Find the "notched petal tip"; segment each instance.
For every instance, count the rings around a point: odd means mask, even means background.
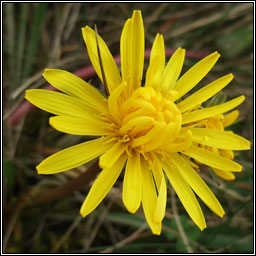
[[[51,71],[55,71],[56,69],[49,68],[45,68],[43,73]]]
[[[84,218],[86,215],[81,212],[81,209],[80,211],[80,215]]]
[[[242,102],[247,98],[243,95],[240,96]]]
[[[233,73],[231,73],[226,76],[229,77],[230,77],[231,81],[234,77]]]
[[[42,168],[42,162],[35,167],[38,175],[48,175],[53,173],[50,172],[46,172],[44,168]]]
[[[99,159],[99,167],[102,169],[107,168],[107,165],[106,164],[102,162],[101,157]]]
[[[158,235],[158,237],[161,233],[161,226],[160,228],[154,229],[152,229],[153,236],[154,235]]]
[[[224,217],[225,213],[225,212],[222,208],[223,211],[221,213],[220,212],[218,216],[222,218]]]
[[[233,177],[229,177],[224,180],[228,181],[232,181],[236,179],[236,177],[234,175]]]
[[[26,89],[24,98],[28,100],[28,98],[29,90],[27,90]]]
[[[133,14],[137,14],[141,15],[141,10],[135,10],[134,9]]]
[[[85,41],[87,39],[90,32],[91,31],[95,31],[93,30],[88,26],[86,26],[82,28],[82,34]]]
[[[207,228],[206,223],[204,226],[200,227],[199,226],[200,231],[202,231]]]
[[[30,101],[33,100],[33,95],[34,97],[35,90],[39,90],[37,89],[30,89],[25,91],[25,95],[24,98],[30,102],[32,104],[34,104]]]
[[[89,214],[85,211],[84,206],[82,206],[80,210],[80,214],[83,218],[87,216]]]
[[[139,208],[130,208],[132,207],[128,208],[125,204],[125,206],[129,213],[130,211],[131,214],[135,214],[138,209]]]
[[[178,46],[177,51],[179,50],[180,52],[181,50],[184,51],[185,51],[185,49],[181,47],[179,47]]]
[[[157,33],[156,36],[156,38],[161,37],[163,37],[163,34]]]
[[[221,56],[219,52],[217,51],[215,51],[212,55],[217,57],[215,58],[219,58]]]
[[[60,69],[49,68],[45,68],[43,74],[51,72],[61,72],[68,73],[68,71]]]
[[[81,28],[83,32],[84,31],[91,29],[90,28],[90,27],[86,25],[86,26]]]
[[[35,167],[38,174],[44,174],[41,169],[40,166],[40,164]]]
[[[208,59],[208,61],[213,61],[215,65],[216,61],[217,62],[221,55],[220,54],[218,51],[216,51],[212,53],[205,57],[203,60],[206,59]]]
[[[44,69],[44,72],[42,74],[42,75],[47,81],[47,76],[50,75],[52,75],[52,73],[57,71],[59,70],[57,69],[53,69],[48,68]],[[63,71],[64,70],[60,70],[58,71]]]
[[[142,23],[143,23],[142,19],[142,15],[140,10],[136,10],[133,12],[132,19],[133,21],[137,21],[136,20]]]
[[[245,144],[247,145],[245,145],[246,149],[249,149],[247,150],[251,149],[251,141],[247,140],[246,140]]]
[[[55,129],[57,130],[54,126],[54,121],[55,119],[53,118],[57,116],[52,116],[54,117],[50,117],[48,121],[49,125]]]
[[[177,49],[177,52],[180,52],[180,54],[185,55],[186,51],[184,48],[180,47]]]

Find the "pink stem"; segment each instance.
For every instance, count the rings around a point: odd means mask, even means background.
[[[33,105],[29,102],[25,100],[12,112],[8,119],[9,122],[11,127],[13,127],[20,122],[21,119],[35,107],[34,105]],[[83,79],[87,80],[94,76],[96,73],[93,67],[91,66],[86,66],[74,72],[75,75]],[[201,52],[187,51],[186,53],[186,57],[189,58],[199,59],[203,58],[209,54],[206,52]],[[43,89],[57,91],[57,89],[52,86],[48,84],[48,85],[44,86]],[[167,56],[171,56],[173,54],[175,50],[173,49],[166,49],[166,54]],[[145,59],[149,59],[150,55],[151,49],[146,49],[145,52]],[[118,66],[119,64],[120,66],[120,55],[119,55],[114,58]]]

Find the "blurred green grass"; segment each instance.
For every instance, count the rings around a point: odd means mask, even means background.
[[[47,253],[51,252],[82,253],[114,252],[125,253],[186,253],[187,249],[181,238],[172,214],[171,204],[168,197],[167,212],[161,236],[152,236],[150,230],[144,225],[145,221],[141,210],[135,215],[128,214],[122,205],[120,192],[121,178],[100,206],[85,219],[80,219],[79,210],[82,202],[88,192],[89,186],[48,204],[23,206],[23,202],[32,194],[39,194],[51,188],[57,187],[79,175],[87,166],[60,174],[49,176],[36,175],[35,167],[43,158],[59,150],[81,141],[79,137],[62,134],[48,126],[48,114],[37,109],[32,112],[16,126],[10,126],[8,119],[12,109],[23,100],[25,88],[40,88],[45,82],[41,75],[43,68],[52,67],[73,71],[90,64],[81,33],[81,27],[88,25],[92,27],[96,22],[100,34],[107,43],[113,55],[119,54],[119,41],[123,25],[134,9],[142,10],[145,28],[146,48],[150,48],[157,32],[164,35],[166,47],[173,48],[182,47],[195,52],[220,52],[222,58],[204,80],[202,85],[232,71],[236,79],[223,91],[228,99],[244,94],[247,99],[239,108],[242,119],[231,127],[233,131],[252,141],[253,135],[253,3],[222,3],[217,3],[3,3],[3,111],[4,116],[3,131],[3,175],[4,179],[3,204],[3,244],[5,253]],[[182,225],[194,252],[205,253],[253,253],[253,154],[252,150],[239,153],[236,160],[243,165],[243,172],[238,174],[234,182],[220,182],[219,186],[207,175],[203,174],[225,209],[227,215],[221,220],[203,206],[208,226],[205,231],[200,232],[191,221],[182,206],[178,202],[178,209]],[[184,66],[186,70],[198,60],[186,59]],[[96,78],[92,78],[92,83],[97,83]]]

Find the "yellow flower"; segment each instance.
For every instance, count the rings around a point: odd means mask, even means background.
[[[222,218],[224,211],[217,199],[206,184],[188,162],[188,156],[208,166],[227,171],[240,172],[242,167],[235,162],[198,146],[199,144],[225,150],[244,150],[250,148],[250,142],[241,137],[228,132],[205,128],[193,127],[193,123],[231,110],[243,102],[245,97],[241,96],[225,103],[213,107],[198,109],[200,105],[226,86],[233,78],[232,73],[220,78],[183,100],[181,98],[203,79],[217,61],[220,55],[215,52],[199,62],[179,78],[185,55],[185,50],[180,48],[174,53],[166,65],[165,60],[164,36],[157,34],[152,47],[149,67],[146,74],[144,87],[142,83],[144,59],[144,30],[141,11],[134,11],[132,18],[127,20],[122,31],[120,48],[121,56],[121,75],[115,62],[104,41],[98,36],[98,42],[102,63],[100,64],[95,31],[88,27],[82,29],[83,35],[91,61],[99,77],[105,84],[109,93],[109,97],[105,97],[95,88],[79,78],[66,71],[53,69],[46,69],[43,75],[48,82],[64,93],[36,89],[27,91],[25,96],[31,103],[44,110],[56,115],[50,118],[50,125],[62,132],[77,135],[93,135],[102,137],[73,146],[63,150],[47,158],[36,167],[39,174],[51,174],[65,171],[79,166],[100,156],[99,163],[102,171],[95,181],[81,208],[81,214],[85,216],[92,212],[100,203],[112,187],[119,176],[123,168],[125,168],[122,193],[123,203],[129,212],[135,213],[142,204],[146,219],[153,233],[160,234],[162,220],[165,214],[167,192],[165,175],[191,218],[202,231],[206,226],[204,216],[195,194],[215,213]],[[104,77],[102,73],[102,66],[104,71]],[[179,100],[178,105],[174,102]]]
[[[235,122],[239,115],[239,110],[235,110],[230,113],[226,115],[221,114],[216,116],[211,117],[205,120],[200,121],[197,125],[199,127],[204,127],[208,129],[213,129],[221,131],[224,131],[225,128]],[[213,152],[227,158],[232,160],[234,158],[234,154],[232,150],[228,149],[217,148],[198,144],[201,145],[199,146],[205,149]],[[235,175],[231,171],[214,168],[212,168],[212,169],[216,175],[225,180],[233,180],[235,179]],[[233,133],[232,131],[228,131],[228,132]]]

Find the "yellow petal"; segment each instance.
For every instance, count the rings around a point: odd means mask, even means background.
[[[192,161],[191,161],[189,157],[184,155],[182,155],[180,156],[184,159],[183,160],[187,162],[187,164],[189,164],[192,168],[198,172],[200,171],[200,170],[199,166]]]
[[[173,188],[177,194],[184,207],[191,218],[198,227],[202,230],[207,227],[206,226],[205,219],[202,211],[197,199],[196,198],[193,192],[188,184],[182,176],[174,165],[170,162],[164,161],[162,165],[167,176]]]
[[[176,131],[178,133],[180,129],[180,126],[178,122],[170,122],[170,123],[166,125],[166,126],[162,131],[160,136],[158,133],[158,139],[152,141],[145,145],[144,144],[143,150],[146,152],[148,152],[158,148],[162,145],[163,145],[167,140],[169,145],[176,136],[175,135]],[[170,138],[170,134],[172,134],[172,138]]]
[[[129,58],[130,54],[130,46],[129,48],[130,43],[129,38],[130,40],[130,35],[132,28],[132,20],[130,19],[129,18],[126,22],[122,31],[120,42],[120,50],[121,62],[121,66],[122,80],[127,82],[128,85],[128,80],[130,76]]]
[[[126,124],[121,127],[119,131],[120,135],[124,135],[128,133],[131,135],[145,131],[147,128],[152,126],[154,122],[154,118],[153,117],[145,116],[139,116],[141,117],[136,117],[131,120]]]
[[[157,34],[153,43],[153,44],[150,56],[150,63],[146,74],[146,78],[145,87],[150,86],[156,88],[160,81],[161,76],[165,66],[165,51],[163,35]]]
[[[123,154],[115,163],[110,169],[103,169],[102,171],[96,179],[91,188],[81,208],[80,212],[83,217],[84,217],[93,211],[101,202],[113,186],[120,174],[124,166],[125,162],[127,158],[126,154]]]
[[[103,39],[98,35],[99,46],[105,75],[109,92],[110,92],[110,95],[114,89],[121,83],[121,77],[118,68],[114,59]],[[83,28],[82,29],[83,37],[86,45],[87,47],[88,54],[92,63],[93,66],[97,74],[103,83],[103,81],[99,60],[98,52],[97,47],[95,31],[90,28],[87,26]]]
[[[122,92],[124,92],[125,88],[126,88],[127,84],[128,83],[124,82],[117,87],[115,89],[109,97],[108,100],[108,106],[109,112],[112,116],[116,122],[116,123],[120,124],[121,117],[122,117],[119,110],[120,110],[119,98]]]
[[[56,69],[45,69],[44,73],[43,74],[44,78],[53,86],[59,90],[69,95],[80,99],[84,101],[88,104],[92,106],[102,112],[106,112],[107,110],[107,102],[105,97],[95,88],[80,78],[67,71]]]
[[[239,111],[237,110],[235,110],[230,113],[224,116],[223,125],[225,127],[226,127],[232,124],[236,121],[239,116]]]
[[[204,102],[210,98],[225,87],[227,85],[228,85],[233,78],[234,76],[231,74],[224,76],[209,84],[196,92],[181,102],[177,105],[179,109],[182,113],[190,109],[192,109]]]
[[[143,158],[141,158],[141,170],[142,190],[142,204],[145,216],[148,223],[154,235],[160,235],[161,231],[161,222],[157,222],[157,224],[154,220],[155,211],[156,209],[157,197],[155,185],[152,174],[151,170],[149,169],[147,164]]]
[[[153,152],[150,152],[148,162],[152,171],[153,176],[156,186],[158,193],[158,194],[154,215],[154,222],[157,223],[161,223],[165,215],[167,196],[167,191],[164,173],[163,172],[161,164],[158,159],[157,155]]]
[[[156,141],[159,135],[163,130],[164,128],[164,124],[162,123],[156,123],[156,125],[148,132],[146,134],[134,139],[131,144],[132,147],[136,147],[147,144],[148,143],[152,141]]]
[[[235,162],[219,155],[215,153],[195,146],[192,146],[184,152],[183,153],[187,155],[204,164],[214,168],[221,169],[226,171],[237,172],[241,172],[242,170],[242,166]]]
[[[161,66],[164,67],[165,65],[165,51],[164,40],[163,35],[157,33],[157,34],[155,38],[153,43],[152,48],[150,55],[150,63],[154,58],[155,56],[159,56],[161,60]]]
[[[178,91],[179,93],[179,97],[181,97],[187,93],[188,92],[203,79],[212,68],[217,61],[220,56],[219,53],[215,52],[210,55],[206,57],[202,60],[200,61],[187,71],[177,82],[174,88],[174,90]]]
[[[184,62],[185,54],[185,50],[181,48],[178,48],[171,57],[164,70],[162,75],[158,89],[163,91],[165,95],[171,90],[175,87],[176,82],[179,76]]]
[[[74,146],[67,148],[52,155],[47,158],[40,163],[36,168],[39,174],[53,174],[65,171],[82,165],[94,159],[106,151],[113,144],[109,143],[105,143],[106,139],[104,138],[97,139],[78,144]]]
[[[141,170],[140,155],[136,153],[132,154],[134,155],[128,157],[123,183],[123,190],[122,194],[123,202],[128,211],[132,213],[135,213],[138,209],[140,207],[142,195],[142,189]]]
[[[148,152],[149,156],[148,162],[152,171],[155,183],[156,183],[157,190],[159,191],[160,189],[162,179],[163,171],[160,162],[158,160],[158,156],[152,151],[153,152]]]
[[[122,73],[123,81],[127,81],[127,80],[130,75],[130,79],[127,85],[130,87],[130,91],[132,91],[139,87],[140,87],[142,79],[144,62],[144,49],[145,51],[144,29],[142,17],[140,10],[135,10],[131,19],[129,19],[125,25],[124,30],[122,34],[121,41],[121,55]]]
[[[212,168],[212,169],[216,175],[225,180],[230,181],[235,179],[235,175],[232,173],[228,171],[220,170],[221,169]]]
[[[190,186],[194,191],[211,210],[219,216],[222,217],[225,213],[222,207],[219,202],[215,196],[206,184],[202,179],[196,172],[180,155],[176,153],[172,153],[171,156],[171,160],[179,171],[185,180]]]
[[[234,154],[232,150],[222,149],[218,149],[218,153],[222,156],[226,158],[231,159],[231,160],[234,159]]]
[[[96,110],[91,108],[82,101],[80,99],[69,96],[62,93],[57,92],[48,90],[38,89],[32,89],[26,91],[25,98],[29,101],[34,105],[43,110],[56,115],[64,115],[82,118],[88,119],[99,120],[96,114],[100,113]]]
[[[117,160],[124,152],[127,149],[128,145],[129,144],[121,142],[117,141],[119,142],[115,142],[115,144],[107,151],[100,157],[99,164],[102,169],[107,168],[111,168],[112,166]]]
[[[143,74],[144,60],[145,42],[144,35],[144,27],[141,12],[137,10],[133,12],[132,21],[132,29],[130,45],[131,49],[131,55],[132,53],[130,65],[133,87],[136,88],[140,87],[142,79]]]
[[[156,55],[150,63],[150,64],[147,70],[146,76],[145,87],[150,87],[157,88],[157,87],[160,83],[161,76],[164,69],[164,65],[162,68],[161,63],[161,57],[158,55]]]
[[[49,120],[50,125],[57,130],[66,133],[76,135],[89,135],[100,136],[104,135],[113,134],[109,128],[110,128],[110,124],[99,121],[93,120],[89,120],[81,119],[76,117],[62,116],[54,116],[56,117],[51,117]]]
[[[231,133],[227,131],[223,131],[205,128],[190,128],[190,129],[192,133],[192,140],[197,143],[208,146],[222,149],[235,150],[246,150],[250,149],[250,141],[249,141],[238,135]],[[183,129],[179,136],[184,137],[185,137],[185,133],[186,129]]]
[[[151,103],[144,99],[140,98],[130,98],[125,101],[124,101],[120,107],[120,110],[124,113],[128,112],[132,109],[136,108],[140,108],[148,111],[149,112],[154,112],[156,109]]]
[[[162,177],[160,187],[158,192],[158,196],[155,210],[154,217],[154,222],[157,223],[161,223],[165,215],[166,208],[167,196],[167,190],[166,186],[165,177],[162,171]]]
[[[182,123],[183,124],[184,124],[197,121],[203,119],[218,115],[226,112],[229,111],[234,108],[241,104],[245,99],[245,97],[243,96],[241,96],[222,104],[216,106],[210,107],[204,109],[198,110],[188,113],[183,114]]]

